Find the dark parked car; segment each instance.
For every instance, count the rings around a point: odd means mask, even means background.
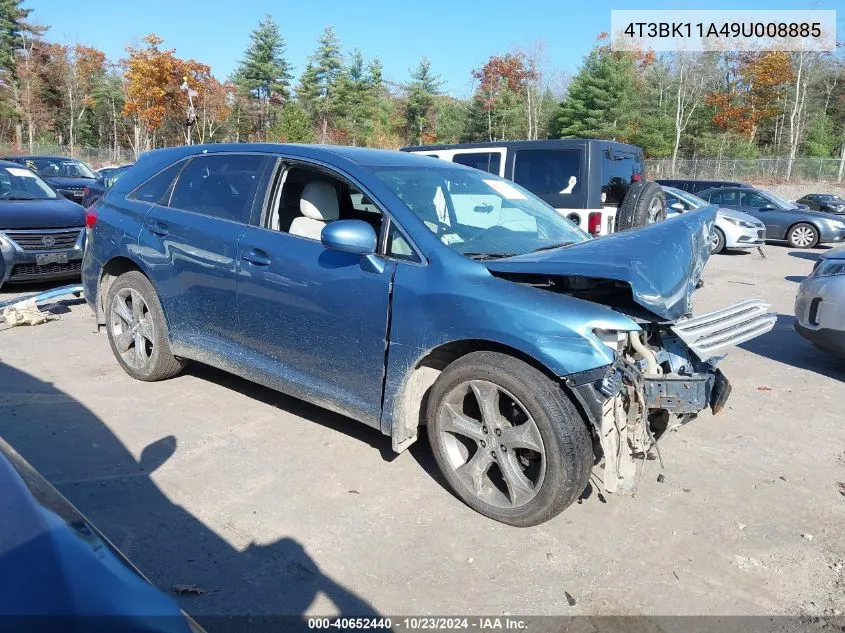
[[[845,199],[835,195],[829,194],[807,194],[795,202],[811,209],[840,215],[845,214]]]
[[[105,174],[101,174],[97,180],[85,187],[83,193],[82,206],[87,208],[96,202],[117,180],[126,171],[132,166],[131,164],[108,169]]]
[[[714,205],[738,210],[753,216],[762,221],[766,226],[766,240],[786,240],[793,248],[811,248],[820,243],[837,243],[845,240],[845,222],[829,214],[800,207],[772,193],[751,188],[736,188],[730,187],[703,191],[696,194]]]
[[[77,278],[80,274],[85,237],[84,227],[85,217],[81,206],[59,195],[35,173],[13,162],[0,161],[0,253],[5,263],[5,282],[27,282]]]
[[[173,599],[157,590],[106,537],[6,442],[0,438],[0,600],[0,618],[4,619],[3,631],[76,631],[103,630],[138,633],[171,632],[202,633],[200,626],[181,611]]]
[[[770,330],[776,318],[755,300],[693,318],[690,300],[708,256],[715,209],[708,207],[634,231],[593,239],[527,190],[490,173],[424,156],[364,148],[258,144],[222,144],[165,149],[145,154],[88,213],[89,239],[83,267],[84,293],[122,368],[138,380],[153,381],[177,375],[189,359],[207,363],[354,418],[389,435],[397,453],[414,443],[424,422],[437,463],[457,495],[479,512],[506,523],[525,527],[546,521],[575,501],[586,487],[600,443],[607,464],[603,481],[608,492],[634,484],[634,456],[648,453],[669,421],[723,408],[731,387],[714,364],[728,347]],[[495,213],[464,202],[467,197],[482,197]]]
[[[3,159],[21,164],[36,172],[57,191],[64,196],[78,203],[82,202],[84,188],[95,182],[98,177],[97,173],[84,163],[76,159],[64,157],[40,156],[28,156],[18,156],[4,157]]]
[[[553,207],[575,224],[595,236],[643,225],[666,219],[666,206],[662,188],[645,180],[643,149],[629,144],[593,139],[557,139],[533,141],[513,141],[405,147],[401,150],[438,158],[478,169],[512,180]],[[481,227],[495,216],[494,208],[485,211],[488,200],[477,196],[464,198],[467,204],[472,204],[479,209],[475,223]]]
[[[707,180],[683,179],[657,179],[656,182],[664,186],[668,186],[698,195],[702,191],[713,188],[730,187],[739,187],[750,188],[750,185],[741,182],[735,181]]]

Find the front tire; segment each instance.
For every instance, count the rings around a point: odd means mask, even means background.
[[[108,337],[113,352],[118,362],[127,374],[139,380],[152,382],[172,377],[181,372],[186,363],[181,359],[174,357],[170,349],[167,325],[157,294],[148,279],[139,271],[130,271],[118,277],[111,285],[105,304]]]
[[[518,359],[497,352],[472,352],[449,365],[436,380],[430,392],[427,413],[429,439],[438,466],[455,494],[478,512],[497,521],[520,527],[533,526],[551,519],[575,501],[587,486],[593,463],[592,441],[585,422],[558,384],[537,369]]]
[[[813,225],[806,223],[799,223],[790,228],[787,236],[787,240],[790,246],[794,248],[813,248],[818,242],[819,238],[819,234],[817,230]]]
[[[723,232],[718,227],[714,227],[714,229],[711,238],[711,254],[716,254],[720,253],[724,250],[725,246],[725,236]]]

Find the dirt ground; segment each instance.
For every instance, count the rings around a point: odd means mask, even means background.
[[[86,305],[77,303],[57,322],[0,331],[0,433],[92,520],[157,586],[195,585],[206,593],[178,597],[185,610],[201,619],[207,614],[563,614],[567,615],[780,614],[838,615],[845,611],[845,425],[845,363],[817,351],[794,332],[792,310],[797,285],[822,250],[804,251],[769,245],[765,261],[755,253],[718,255],[709,262],[695,305],[698,313],[750,297],[766,298],[781,316],[774,331],[731,352],[722,365],[734,388],[727,410],[717,417],[707,414],[661,441],[666,481],[658,483],[659,464],[648,461],[636,496],[605,496],[593,485],[584,500],[545,525],[521,530],[492,522],[470,510],[445,489],[424,439],[400,456],[392,455],[389,438],[357,423],[197,364],[180,377],[154,385],[134,381],[120,370]]]

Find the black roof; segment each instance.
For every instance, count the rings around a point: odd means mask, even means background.
[[[401,148],[401,151],[419,151],[452,149],[499,148],[504,147],[516,149],[544,149],[577,147],[587,143],[598,143],[620,149],[631,150],[642,152],[640,147],[620,142],[597,139],[589,139],[579,138],[577,139],[520,140],[485,142],[408,146]]]

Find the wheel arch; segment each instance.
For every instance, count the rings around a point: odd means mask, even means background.
[[[97,322],[98,326],[105,325],[105,307],[104,303],[111,286],[117,278],[121,275],[131,271],[137,271],[144,275],[155,288],[155,285],[148,271],[140,264],[136,261],[123,255],[119,255],[112,258],[105,263],[101,270],[97,285],[96,314]]]
[[[783,235],[783,239],[788,240],[789,235],[793,228],[801,224],[811,225],[817,232],[817,243],[820,243],[821,239],[822,230],[814,221],[810,220],[799,220],[790,224],[787,228]]]
[[[443,343],[429,350],[410,363],[390,409],[390,417],[384,431],[391,436],[394,451],[401,452],[416,440],[419,427],[426,424],[426,411],[430,389],[442,371],[452,363],[470,353],[480,351],[489,351],[498,352],[516,358],[537,369],[556,382],[560,382],[562,378],[538,358],[522,350],[507,344],[487,339],[460,339]]]

